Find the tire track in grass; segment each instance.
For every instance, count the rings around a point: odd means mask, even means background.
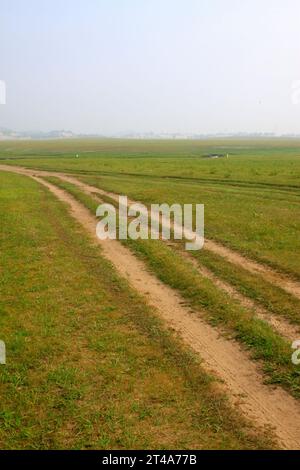
[[[228,283],[220,279],[211,271],[207,267],[202,266],[185,250],[180,253],[187,258],[201,274],[214,282],[216,286],[227,293],[233,298],[239,301],[241,305],[248,309],[254,310],[257,317],[267,322],[280,334],[288,340],[292,341],[299,336],[299,328],[286,320],[270,313],[268,310],[259,305],[248,297],[240,293],[232,286]],[[293,294],[298,298],[293,288],[291,293],[285,286],[280,284],[280,280],[283,275],[274,271],[268,267],[247,259],[238,253],[213,241],[205,239],[205,248],[223,257],[232,263],[242,267],[251,272],[257,273],[257,270],[249,269],[249,264],[253,264],[261,270],[264,270],[273,276],[279,276],[277,284],[288,292]],[[83,182],[72,176],[61,173],[44,171],[29,170],[21,167],[14,167],[26,172],[33,172],[41,176],[55,176],[65,181],[76,185],[88,195],[96,195],[108,197],[117,202],[118,202],[118,195],[95,187]],[[284,277],[288,283],[296,284],[298,289],[298,283],[289,279]],[[228,256],[224,256],[224,250],[231,254]],[[129,204],[137,201],[128,199]],[[244,259],[249,262],[245,264],[242,262]],[[6,166],[9,170],[11,167]]]
[[[205,249],[221,256],[230,262],[247,270],[252,273],[260,275],[270,282],[280,287],[300,300],[300,282],[291,278],[283,273],[279,272],[268,266],[253,260],[230,248],[225,246],[218,242],[209,239],[205,239]],[[72,176],[59,172],[39,170],[32,170],[25,168],[16,166],[4,165],[0,165],[0,169],[5,170],[12,171],[12,168],[25,174],[30,175],[34,174],[37,176],[55,176],[76,185],[82,189],[90,192],[91,193],[97,193],[103,196],[109,197],[117,202],[119,195],[111,192],[106,191],[83,182]],[[138,202],[128,199],[129,204]]]
[[[120,274],[125,277],[134,288],[147,299],[149,304],[155,307],[160,316],[166,321],[167,325],[177,332],[190,347],[201,356],[207,370],[216,374],[223,381],[231,402],[258,425],[263,426],[271,426],[281,446],[287,449],[300,449],[300,404],[286,392],[279,388],[271,388],[263,383],[263,378],[259,372],[256,364],[251,361],[248,356],[235,341],[221,337],[215,329],[203,321],[188,308],[184,304],[183,299],[172,289],[161,282],[152,274],[148,272],[143,262],[136,258],[131,251],[115,240],[98,240],[95,236],[96,219],[91,215],[90,211],[65,191],[38,177],[34,171],[24,171],[10,167],[8,171],[26,174],[45,186],[62,202],[67,204],[73,217],[84,226],[94,240],[101,245],[103,254],[115,267]]]
[[[256,303],[256,302],[240,293],[239,291],[227,282],[220,279],[210,270],[204,266],[203,266],[191,255],[185,251],[180,251],[181,255],[190,261],[200,274],[209,279],[219,288],[228,294],[234,299],[236,299],[244,308],[254,311],[256,316],[270,324],[270,326],[282,336],[291,342],[300,336],[300,331],[299,327],[290,323],[286,320],[270,313],[269,311]],[[175,242],[172,246],[176,247]]]
[[[220,279],[211,271],[205,267],[200,265],[194,257],[186,251],[182,249],[181,255],[188,259],[199,272],[203,276],[208,278],[213,281],[216,286],[227,293],[233,298],[239,301],[242,306],[248,309],[254,310],[257,317],[269,323],[277,332],[290,341],[292,341],[300,335],[298,326],[293,325],[286,320],[270,313],[267,309],[265,309],[249,298],[241,294],[232,286],[228,283]],[[59,175],[60,179],[73,184],[77,186],[87,194],[94,196],[96,195],[108,197],[117,202],[117,195],[99,189],[84,183],[72,177],[64,175]],[[168,240],[168,244],[177,247],[176,243],[170,243]]]
[[[300,282],[290,278],[282,273],[276,271],[270,267],[257,262],[246,257],[238,252],[231,249],[212,240],[205,239],[205,243],[204,248],[212,252],[221,256],[230,262],[247,270],[252,273],[261,275],[262,277],[280,287],[300,300]],[[62,179],[76,185],[82,189],[91,193],[97,193],[103,196],[109,197],[117,202],[119,195],[95,187],[81,181],[74,177],[58,173],[53,174],[53,176],[58,176]],[[129,204],[138,202],[128,199]]]

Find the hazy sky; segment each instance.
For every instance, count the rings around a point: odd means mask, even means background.
[[[0,126],[20,130],[41,130],[68,129],[78,132],[112,133],[117,132],[236,132],[243,131],[300,132],[300,0],[25,0],[0,0],[0,79],[5,80],[7,88],[7,105],[0,105]],[[299,88],[292,103],[292,83]]]

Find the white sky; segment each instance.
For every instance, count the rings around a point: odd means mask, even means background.
[[[0,79],[7,82],[7,105],[0,105],[0,126],[20,130],[70,129],[76,132],[92,133],[139,132],[245,132],[265,131],[282,133],[291,132],[300,133],[300,0],[42,0],[0,0]],[[292,84],[298,80],[299,91],[292,102]]]

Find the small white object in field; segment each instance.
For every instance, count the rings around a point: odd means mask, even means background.
[[[229,155],[227,152],[227,157],[228,159]]]
[[[5,365],[6,363],[6,347],[4,341],[1,340],[0,343],[0,364]]]
[[[76,158],[79,158],[79,156],[80,155],[76,154]]]

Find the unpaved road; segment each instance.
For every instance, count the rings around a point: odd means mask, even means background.
[[[287,292],[300,299],[300,282],[291,278],[284,274],[276,271],[270,267],[250,259],[236,251],[233,250],[212,240],[205,239],[205,249],[206,249],[223,257],[233,264],[234,264],[243,268],[254,274],[259,274],[267,280],[277,286],[283,289]],[[7,171],[13,171],[28,175],[29,176],[33,174],[37,176],[55,176],[74,184],[91,193],[97,193],[103,196],[107,196],[118,202],[119,195],[92,186],[82,182],[72,176],[59,172],[55,172],[40,170],[29,169],[21,167],[0,164],[0,170]],[[128,199],[129,204],[138,202]]]
[[[256,316],[270,324],[273,328],[276,331],[292,343],[297,338],[300,336],[300,331],[297,325],[292,324],[282,317],[274,315],[250,299],[240,293],[231,285],[221,280],[213,273],[205,267],[199,265],[195,258],[193,258],[187,250],[180,254],[190,261],[200,274],[212,280],[218,288],[224,291],[239,302],[246,309],[254,311]],[[58,178],[71,183],[79,187],[86,194],[94,198],[100,197],[103,195],[110,197],[117,198],[117,195],[105,191],[84,183],[76,179],[76,178],[60,174]],[[175,243],[167,242],[171,245],[175,246]]]
[[[230,262],[245,269],[254,274],[259,274],[265,278],[265,279],[283,289],[287,292],[300,299],[300,282],[292,279],[282,273],[276,271],[270,267],[259,263],[248,258],[237,252],[214,241],[205,238],[205,249],[217,254],[228,260]],[[83,190],[96,193],[103,196],[107,196],[118,202],[119,195],[114,193],[105,191],[82,182],[73,177],[60,173],[55,175],[69,182],[75,184],[83,189]],[[138,202],[128,199],[129,204]]]
[[[13,167],[0,166],[0,169],[33,177],[36,181],[45,186],[61,201],[68,204],[72,216],[79,222],[96,242],[101,245],[103,255],[112,263],[120,274],[128,279],[129,283],[155,307],[158,313],[166,322],[169,326],[179,333],[185,342],[200,355],[207,370],[216,374],[223,380],[230,400],[235,405],[258,426],[271,426],[278,440],[279,445],[287,449],[300,449],[300,404],[286,392],[279,388],[273,388],[263,384],[263,379],[256,365],[240,347],[236,342],[222,338],[214,328],[202,321],[183,304],[183,299],[173,290],[157,280],[155,276],[148,272],[144,264],[119,242],[115,240],[99,241],[95,235],[96,220],[87,209],[66,192],[36,176],[37,172]]]

